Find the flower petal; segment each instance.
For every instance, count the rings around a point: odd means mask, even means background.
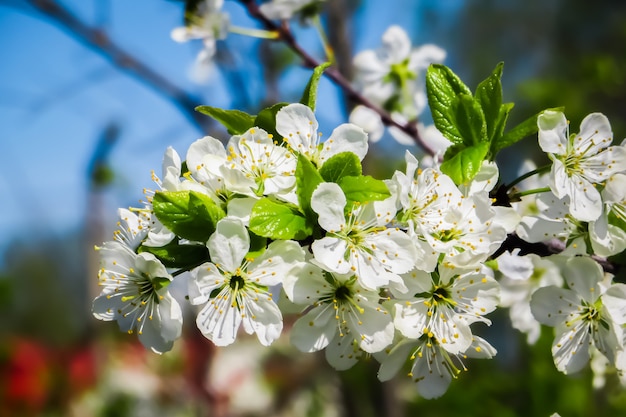
[[[318,123],[313,112],[308,106],[298,103],[294,103],[283,107],[276,115],[276,131],[282,136],[292,149],[298,152],[303,153],[314,151],[313,147],[317,138]]]
[[[346,205],[346,198],[342,190],[338,184],[332,183],[322,183],[313,191],[311,199],[311,207],[318,215],[318,221],[321,227],[330,232],[337,232],[345,228],[345,222],[344,209]]]
[[[335,128],[329,138],[323,143],[323,147],[320,156],[320,162],[321,164],[330,157],[341,152],[352,152],[358,156],[359,160],[363,160],[368,150],[368,136],[362,128],[354,124],[346,123]]]
[[[209,239],[207,245],[213,262],[219,265],[223,270],[233,273],[242,263],[246,254],[249,250],[250,244],[250,237],[242,222],[238,219],[226,217],[220,220],[217,224],[216,231]]]
[[[546,110],[542,114],[538,116],[537,122],[539,130],[538,136],[539,140],[539,144],[542,150],[547,153],[558,154],[565,154],[567,147],[567,134],[568,123],[564,114],[559,111]]]

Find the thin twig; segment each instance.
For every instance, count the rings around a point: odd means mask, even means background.
[[[400,123],[393,119],[389,113],[372,102],[354,89],[350,82],[345,78],[337,68],[333,67],[329,67],[323,74],[341,88],[350,99],[371,109],[377,113],[385,125],[396,127],[414,139],[415,143],[430,155],[435,155],[435,151],[425,144],[419,134],[416,124],[411,122],[405,123]],[[310,68],[314,68],[322,63],[306,52],[296,40],[286,21],[280,25],[269,19],[262,13],[254,0],[239,0],[246,8],[251,17],[257,20],[268,30],[277,32],[279,35],[277,39],[283,42],[294,52],[301,58],[303,65]]]

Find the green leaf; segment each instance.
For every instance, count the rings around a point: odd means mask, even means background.
[[[475,96],[476,100],[482,109],[485,119],[487,127],[487,136],[491,141],[496,137],[494,133],[499,120],[502,102],[502,87],[501,80],[503,65],[501,61],[489,77],[484,80],[477,86]]]
[[[250,231],[249,230],[250,242],[250,247],[248,253],[246,254],[246,258],[255,258],[264,253],[267,247],[267,238],[258,235]]]
[[[459,94],[452,103],[450,110],[452,116],[452,120],[463,141],[464,145],[469,146],[483,142],[488,141],[486,124],[484,115],[480,105],[471,95]]]
[[[493,148],[495,152],[512,145],[524,138],[538,133],[537,118],[543,111],[532,116],[523,122],[514,127],[494,142]],[[563,111],[562,107],[557,108],[547,109],[549,110]]]
[[[348,201],[347,208],[349,209],[351,205],[350,202],[358,202],[363,203],[383,200],[391,196],[391,194],[386,184],[382,181],[369,176],[346,176],[340,180],[339,185],[342,189]]]
[[[184,268],[196,266],[210,259],[207,247],[204,245],[189,244],[181,245],[176,240],[164,246],[160,247],[139,246],[138,253],[147,252],[155,255],[167,268]]]
[[[426,85],[428,101],[435,126],[441,131],[443,135],[453,143],[459,144],[463,143],[463,138],[459,132],[454,122],[451,110],[451,106],[457,95],[464,94],[471,96],[472,94],[468,87],[446,66],[438,64],[431,64],[426,73]]]
[[[152,203],[154,212],[163,225],[180,237],[188,240],[195,241],[206,242],[215,229],[217,222],[226,215],[224,211],[218,206],[206,195],[192,191],[159,191],[155,193]]]
[[[311,77],[308,82],[301,99],[300,103],[307,105],[311,110],[315,111],[317,93],[319,81],[322,76],[325,69],[329,67],[331,64],[330,62],[326,62],[321,64],[315,68]]]
[[[459,147],[452,147],[448,149],[440,168],[442,172],[449,176],[457,185],[464,184],[473,179],[479,171],[485,158],[489,151],[490,147],[490,142],[481,142],[472,146],[459,149]]]
[[[253,207],[251,212],[249,228],[251,231],[260,236],[272,239],[292,239],[301,240],[309,236],[313,233],[313,228],[311,224],[297,208],[287,203],[275,201],[266,197],[260,199]]]
[[[296,191],[299,204],[307,218],[316,221],[317,217],[316,213],[311,208],[311,197],[313,192],[318,185],[324,181],[321,175],[311,161],[301,154],[298,154],[298,158],[296,170]]]
[[[514,103],[506,103],[501,105],[500,110],[498,117],[497,123],[494,130],[493,138],[491,142],[491,152],[490,156],[492,160],[495,160],[496,154],[502,149],[499,146],[510,112],[514,106]]]
[[[243,134],[249,129],[255,126],[255,116],[249,114],[239,110],[227,110],[209,106],[197,106],[195,110],[211,117],[223,125],[231,135]]]
[[[362,166],[359,158],[355,153],[347,151],[336,154],[326,160],[320,169],[319,172],[324,181],[338,183],[343,178],[347,176],[360,176],[362,173]]]
[[[259,112],[254,121],[254,126],[258,127],[277,138],[280,136],[276,131],[276,115],[280,109],[281,109],[290,103],[281,102],[269,107],[265,108]]]

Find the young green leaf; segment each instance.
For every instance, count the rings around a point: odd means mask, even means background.
[[[460,149],[453,147],[449,148],[440,167],[441,171],[450,177],[457,185],[464,184],[472,180],[480,170],[482,163],[489,152],[490,146],[490,142],[481,142],[471,146]]]
[[[229,134],[234,135],[243,134],[249,129],[255,126],[255,116],[249,114],[238,110],[226,110],[209,106],[197,106],[195,110],[211,117],[223,125],[227,130]]]
[[[217,222],[225,215],[224,211],[211,200],[208,196],[192,191],[159,191],[155,193],[153,200],[153,209],[155,214],[162,224],[181,238],[187,239],[193,241],[206,242],[215,229]]]
[[[308,82],[301,99],[300,103],[307,105],[311,110],[315,111],[317,93],[319,81],[323,74],[323,73],[331,64],[330,62],[326,62],[321,64],[315,68],[311,77]]]
[[[299,204],[307,218],[317,221],[316,213],[311,208],[311,197],[313,192],[318,185],[325,181],[311,161],[301,154],[298,154],[298,160],[296,170],[296,191]]]
[[[176,240],[164,246],[160,247],[139,246],[137,253],[148,252],[154,255],[168,268],[190,268],[209,260],[209,254],[206,245],[188,244],[180,245]]]
[[[514,103],[506,103],[501,105],[499,114],[497,122],[494,130],[493,137],[491,141],[491,149],[490,156],[493,161],[497,154],[501,149],[499,146],[501,142],[504,131],[510,112],[514,106]]]
[[[476,100],[482,109],[485,118],[487,129],[487,137],[492,141],[496,136],[494,134],[499,118],[502,102],[502,87],[501,80],[503,65],[501,61],[496,67],[491,75],[484,80],[477,86],[475,96]]]
[[[274,105],[261,110],[254,121],[254,126],[258,127],[277,138],[280,136],[276,131],[276,116],[277,112],[289,103],[282,102]]]
[[[426,73],[426,85],[428,101],[434,123],[438,130],[448,139],[453,143],[460,144],[464,142],[463,138],[456,127],[451,110],[451,106],[457,95],[464,94],[472,96],[472,94],[468,87],[446,66],[438,64],[431,64]]]
[[[281,239],[285,240],[290,239],[302,240],[309,236],[313,233],[313,228],[311,224],[297,208],[286,203],[274,201],[266,197],[257,201],[253,207],[251,213],[249,227],[252,232],[260,236],[272,239]]]
[[[246,254],[246,258],[255,258],[265,252],[268,244],[267,238],[258,235],[250,231],[249,230],[250,242],[250,247],[248,253]]]
[[[360,176],[362,173],[362,167],[358,156],[352,152],[342,152],[334,155],[324,162],[319,172],[324,181],[338,183],[343,177],[350,176]]]
[[[494,142],[493,147],[494,151],[492,153],[494,154],[503,149],[516,143],[526,137],[536,134],[538,130],[537,119],[541,112],[539,112],[524,121],[508,131]],[[563,108],[549,109],[552,110],[559,110]]]
[[[464,94],[459,94],[452,103],[450,109],[453,122],[462,139],[464,145],[469,146],[482,142],[488,141],[486,124],[484,115],[480,105],[472,96]]]
[[[374,201],[380,201],[392,196],[386,184],[382,181],[369,176],[346,176],[339,181],[339,185],[343,191],[348,202],[346,206],[349,210],[351,206],[351,202],[355,202],[364,203]]]

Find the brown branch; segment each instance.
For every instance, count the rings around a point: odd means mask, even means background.
[[[515,249],[520,249],[519,255],[534,254],[543,257],[558,254],[562,252],[566,249],[565,243],[557,239],[544,242],[532,243],[526,242],[514,233],[509,234],[501,246],[491,257],[496,258],[506,251],[512,252]],[[619,265],[614,263],[607,259],[593,254],[591,258],[595,260],[602,268],[604,272],[610,273],[616,276],[620,271]]]
[[[54,0],[26,0],[26,2],[52,21],[58,24],[78,40],[106,59],[114,65],[147,85],[175,104],[184,115],[195,125],[199,127],[202,131],[206,131],[212,123],[211,119],[204,116],[194,110],[201,103],[194,97],[170,81],[117,45],[110,39],[106,32],[98,28],[87,25],[66,8]]]
[[[389,113],[372,102],[354,89],[350,82],[346,79],[336,67],[330,67],[323,73],[327,77],[342,89],[348,98],[373,110],[378,114],[385,125],[396,127],[414,139],[415,143],[419,146],[427,153],[431,155],[435,155],[435,151],[425,144],[419,134],[416,124],[411,122],[405,123],[400,123],[394,120]],[[278,40],[282,41],[294,52],[299,56],[306,67],[314,68],[322,63],[317,60],[302,48],[298,43],[286,22],[279,24],[269,19],[262,13],[254,0],[239,0],[246,8],[251,17],[257,20],[268,30],[278,32]]]

